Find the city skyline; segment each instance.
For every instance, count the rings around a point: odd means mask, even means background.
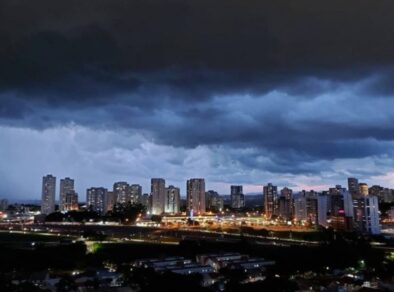
[[[231,197],[231,188],[238,185],[242,187],[244,191],[244,195],[261,195],[265,186],[270,183],[276,186],[278,190],[285,188],[289,188],[295,193],[303,191],[312,191],[320,192],[329,190],[331,188],[339,185],[348,188],[348,179],[355,177],[349,176],[350,177],[345,177],[340,181],[335,182],[332,184],[323,184],[316,188],[312,186],[304,185],[305,188],[289,185],[282,185],[274,181],[270,181],[253,184],[238,184],[234,183],[218,184],[209,182],[205,177],[206,191],[211,190],[218,192],[218,194]],[[138,181],[128,180],[117,180],[110,182],[107,184],[100,183],[96,184],[87,184],[85,188],[78,185],[79,180],[71,176],[62,177],[52,173],[48,173],[43,176],[54,176],[56,180],[55,189],[55,202],[60,205],[61,189],[61,181],[65,179],[68,180],[72,180],[73,184],[75,183],[74,191],[79,197],[79,202],[85,202],[85,195],[87,190],[91,188],[104,188],[109,191],[113,191],[114,184],[126,184],[130,187],[137,186],[141,186],[141,194],[151,194],[151,182],[152,178],[147,178],[145,184]],[[42,200],[42,181],[40,180],[35,184],[39,185],[36,196],[32,196],[19,198],[14,198],[0,195],[0,198],[9,200],[11,202],[25,202]],[[186,199],[187,195],[187,189],[185,183],[191,178],[186,178],[185,181],[180,181],[176,184],[169,181],[164,177],[159,178],[164,180],[165,186],[174,186],[180,190],[180,195],[182,199]],[[361,185],[365,184],[367,185],[367,189],[375,185],[393,189],[390,185],[380,184],[375,181],[365,181],[356,177],[356,179]],[[214,185],[219,185],[219,188],[215,188]]]
[[[89,185],[86,189],[82,189],[80,193],[73,189],[72,193],[79,196],[79,202],[85,202],[85,195],[86,191],[92,188],[102,188],[107,189],[109,193],[114,193],[114,199],[121,203],[125,203],[129,201],[133,202],[137,202],[136,197],[142,197],[143,193],[150,195],[155,192],[152,188],[152,181],[162,180],[162,189],[161,206],[160,210],[164,208],[166,192],[170,188],[176,188],[179,192],[180,198],[187,199],[187,184],[190,178],[186,179],[183,185],[186,184],[184,193],[180,191],[182,188],[182,183],[174,186],[173,184],[167,182],[166,178],[149,178],[149,187],[143,188],[142,184],[132,181],[116,181],[109,185]],[[217,192],[217,190],[209,186],[210,184],[203,178],[205,185],[205,192],[212,191],[216,192],[221,196],[228,196],[231,204],[232,204],[232,190],[240,188],[242,195],[261,195],[268,184],[277,187],[277,192],[288,191],[293,194],[302,193],[302,191],[312,191],[321,193],[340,186],[347,189],[351,195],[360,192],[364,195],[368,194],[372,187],[379,186],[383,188],[392,189],[388,186],[365,182],[353,177],[349,177],[344,180],[344,183],[338,183],[319,189],[295,189],[288,185],[280,185],[274,182],[267,182],[260,184],[252,185],[257,188],[257,191],[243,192],[245,185],[228,184],[228,189],[223,192]],[[55,201],[60,207],[62,194],[61,187],[62,181],[67,180],[71,180],[74,188],[75,179],[68,177],[58,179],[56,175],[51,174],[47,174],[42,178],[51,177],[55,178]],[[36,200],[42,200],[42,196],[43,184],[41,184],[41,198]],[[27,199],[24,201],[34,201],[34,199]],[[119,186],[122,191],[118,192]],[[356,182],[356,187],[354,184],[354,179]],[[135,188],[138,188],[137,194]],[[4,200],[9,198],[3,197]],[[59,186],[57,181],[59,181],[60,186]]]
[[[162,178],[151,178],[151,193],[143,196],[141,186],[137,184],[130,185],[126,182],[115,182],[112,191],[102,187],[92,187],[86,190],[86,205],[78,205],[78,196],[74,190],[74,180],[68,177],[60,180],[60,190],[59,195],[60,203],[57,214],[55,205],[56,177],[50,174],[43,177],[42,186],[41,214],[47,217],[68,215],[70,211],[77,211],[81,208],[85,212],[99,216],[118,216],[120,212],[138,212],[137,224],[154,224],[155,219],[165,215],[176,216],[171,219],[165,219],[165,223],[177,223],[193,222],[194,216],[198,216],[198,221],[205,220],[203,216],[216,214],[216,219],[230,211],[245,215],[248,222],[250,217],[243,192],[243,185],[232,185],[229,205],[224,208],[224,199],[215,191],[205,189],[205,178],[191,178],[186,181],[187,195],[182,204],[179,189],[171,185],[166,188],[166,181]],[[331,227],[337,230],[348,231],[356,230],[372,234],[380,234],[381,227],[380,222],[379,203],[393,203],[394,190],[375,185],[369,187],[365,182],[358,182],[358,178],[348,177],[348,188],[336,185],[320,193],[313,190],[304,190],[297,193],[286,187],[279,191],[277,186],[271,183],[264,185],[262,200],[253,207],[262,206],[260,221],[275,223],[279,222],[285,226],[295,224]],[[150,219],[150,223],[139,222],[144,212]],[[235,213],[230,218],[235,219]],[[128,223],[128,218],[122,217]],[[183,216],[183,221],[178,221]],[[207,219],[212,220],[213,216]]]

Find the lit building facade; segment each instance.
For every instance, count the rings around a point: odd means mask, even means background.
[[[279,215],[279,204],[278,199],[277,186],[275,186],[270,183],[268,183],[266,187],[265,185],[263,189],[264,201],[264,209],[266,218],[270,219],[274,215]]]
[[[151,209],[151,214],[156,215],[160,215],[164,212],[165,202],[165,192],[166,194],[165,185],[165,180],[162,178],[152,178],[151,181],[151,194],[152,198]]]
[[[212,190],[208,190],[205,195],[206,203],[206,209],[215,212],[222,211],[224,207],[224,201],[223,199],[216,191]]]
[[[201,178],[192,178],[187,181],[186,190],[187,188],[187,211],[191,214],[202,214],[206,212],[205,195],[205,180]]]
[[[60,180],[60,189],[59,204],[59,208],[61,212],[63,212],[67,211],[66,202],[68,193],[69,194],[75,194],[74,185],[74,180],[68,177],[65,178]]]
[[[363,232],[371,234],[380,234],[379,212],[378,197],[370,195],[362,198],[358,199],[355,205],[355,211],[356,215],[355,220],[360,230]]]
[[[112,191],[107,191],[106,208],[106,212],[113,211],[114,207],[115,206],[117,202],[117,198],[116,194]]]
[[[142,193],[142,186],[138,184],[133,184],[129,187],[130,201],[132,204],[136,204],[140,202],[141,201]]]
[[[114,182],[113,189],[114,195],[116,198],[116,202],[120,204],[125,204],[129,202],[130,201],[129,184],[126,182],[116,182],[115,184]]]
[[[353,198],[357,197],[359,194],[359,184],[358,179],[353,177],[349,177],[348,180],[348,189]]]
[[[230,191],[231,189],[230,197],[231,195],[231,207],[235,209],[237,209],[245,207],[245,198],[243,192],[243,186],[241,185],[232,185]]]
[[[330,226],[336,230],[349,231],[353,230],[354,226],[354,220],[353,199],[351,194],[346,188],[342,188],[339,184],[334,188],[330,188],[327,199],[329,203],[329,208],[328,212],[329,214]]]
[[[364,183],[359,183],[359,192],[361,196],[368,196],[369,192],[368,184]]]
[[[294,218],[296,222],[301,223],[306,223],[312,225],[316,225],[319,223],[319,219],[318,215],[319,209],[318,194],[313,191],[306,192],[308,191],[303,191],[298,194],[294,200]]]
[[[73,191],[72,192],[68,192],[65,194],[65,198],[63,204],[63,211],[67,212],[68,211],[74,211],[79,209],[78,200],[78,194]]]
[[[49,175],[43,177],[42,186],[41,210],[41,213],[47,215],[54,212],[55,210],[55,204],[56,182],[56,177],[53,176],[49,174]]]
[[[279,201],[278,204],[279,208],[278,215],[281,218],[285,220],[291,220],[293,216],[294,210],[294,206],[292,196],[292,190],[286,187],[280,191]]]
[[[100,214],[104,214],[106,212],[107,194],[107,189],[102,187],[94,187],[87,189],[87,197],[86,202],[87,200],[87,206],[89,210],[96,212]]]
[[[171,185],[169,187],[165,189],[165,203],[164,212],[170,214],[175,214],[179,213],[180,209],[180,189]]]
[[[300,196],[294,199],[294,220],[298,222],[305,221],[307,220],[307,210],[306,197],[302,196]]]
[[[318,216],[318,225],[326,227],[328,226],[327,217],[328,210],[328,206],[327,199],[328,199],[327,195],[321,194],[317,196],[317,208],[318,208],[317,212]]]
[[[306,198],[306,203],[307,221],[308,223],[313,225],[317,225],[318,223],[318,201],[316,196],[314,197],[310,197]]]

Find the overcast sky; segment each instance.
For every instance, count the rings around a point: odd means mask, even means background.
[[[186,178],[205,177],[207,188],[228,194],[230,184],[244,184],[244,192],[259,192],[267,182],[297,190],[306,189],[322,190],[336,184],[345,185],[349,175],[372,184],[394,187],[394,0],[314,1],[201,0],[37,1],[4,0],[0,2],[0,198],[19,199],[40,199],[42,175],[50,173],[60,178],[67,176],[76,179],[76,188],[84,201],[87,186],[111,187],[114,181],[124,181],[142,184],[144,192],[150,192],[150,177],[164,177],[168,184],[179,186],[184,195]]]

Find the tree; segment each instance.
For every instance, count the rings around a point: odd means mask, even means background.
[[[119,204],[119,203],[114,206],[113,211],[108,213],[108,219],[122,222],[124,224],[134,224],[139,215],[145,213],[145,208],[143,205],[139,204],[133,204],[129,202],[125,204]]]
[[[64,220],[65,216],[65,215],[60,212],[54,212],[46,216],[45,221],[48,222],[62,222]]]

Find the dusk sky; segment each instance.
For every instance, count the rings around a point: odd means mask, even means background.
[[[51,173],[59,179],[67,176],[75,179],[76,189],[84,201],[87,187],[100,186],[111,188],[115,180],[141,184],[144,192],[150,192],[150,177],[164,177],[167,183],[180,187],[184,196],[186,180],[192,177],[205,177],[207,188],[228,195],[231,184],[244,184],[244,192],[261,192],[264,184],[271,182],[281,187],[288,186],[296,190],[307,189],[322,190],[336,184],[346,185],[346,177],[353,176],[368,183],[394,188],[394,1],[358,0],[345,1],[285,0],[200,0],[36,1],[5,0],[0,2],[0,198],[17,199],[40,199],[42,176]]]

